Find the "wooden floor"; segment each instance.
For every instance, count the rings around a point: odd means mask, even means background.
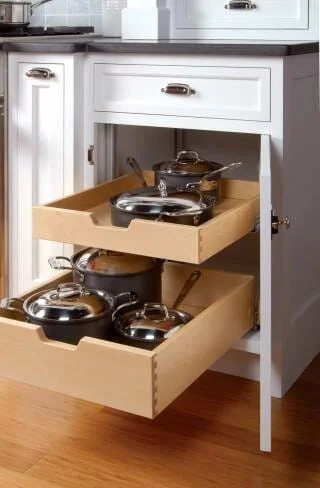
[[[252,382],[208,371],[172,405],[154,421],[134,417],[61,395],[5,380],[0,380],[0,488],[104,488],[108,487],[131,488],[288,488],[320,488],[320,355],[283,399],[273,401],[274,429],[273,454],[261,454],[258,449],[258,385]]]

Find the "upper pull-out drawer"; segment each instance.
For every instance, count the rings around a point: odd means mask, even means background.
[[[270,121],[270,70],[266,68],[241,68],[205,66],[181,66],[143,65],[96,63],[94,67],[94,111],[119,113],[146,114],[208,118],[266,121]]]
[[[256,217],[259,213],[259,183],[253,182],[222,179],[222,200],[215,208],[215,216],[199,226],[183,225],[175,223],[153,221],[137,218],[132,220],[127,228],[112,226],[109,199],[113,196],[124,191],[129,191],[141,186],[139,179],[133,174],[124,176],[43,206],[33,207],[33,235],[37,238],[113,250],[135,254],[145,255],[178,261],[198,264],[204,261],[252,231],[255,226]],[[154,184],[154,173],[145,171],[144,176],[150,184]]]
[[[154,418],[220,357],[238,341],[253,325],[253,278],[245,275],[233,274],[201,269],[202,274],[199,280],[181,304],[180,308],[192,314],[195,318],[160,345],[151,351],[103,340],[86,337],[76,346],[46,339],[42,327],[0,316],[0,375],[118,409],[150,418]],[[163,274],[163,303],[171,304],[194,267],[166,262]],[[43,287],[33,290],[33,294],[43,288],[54,288],[61,281],[55,280],[48,283]],[[69,281],[71,277],[67,274],[62,280]]]
[[[308,26],[308,16],[309,0],[202,0],[175,0],[175,24],[176,28],[189,29],[306,29]]]

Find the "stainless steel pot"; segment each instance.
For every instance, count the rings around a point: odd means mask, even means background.
[[[7,28],[10,27],[26,27],[30,22],[30,20],[33,10],[41,5],[52,0],[41,0],[35,3],[27,2],[8,2],[0,1],[0,29],[3,27]]]
[[[113,225],[127,227],[133,219],[138,218],[153,220],[163,221],[180,224],[197,226],[213,217],[213,211],[215,203],[215,198],[207,196],[197,190],[189,188],[167,188],[165,181],[161,180],[158,187],[153,187],[141,188],[131,192],[127,192],[116,195],[110,199],[111,211],[111,220]]]
[[[94,248],[88,248],[73,255],[70,259],[59,256],[50,258],[49,263],[52,268],[58,270],[64,270],[69,269],[73,270],[73,278],[75,282],[83,284],[86,288],[93,289],[107,290],[116,295],[125,291],[129,290],[137,294],[137,302],[139,306],[146,302],[161,301],[161,280],[163,260],[155,258],[136,255]]]
[[[194,270],[190,275],[172,306],[169,309],[164,303],[146,303],[141,309],[122,313],[119,317],[116,312],[113,326],[115,331],[114,339],[115,341],[142,348],[151,350],[175,333],[193,318],[190,314],[177,308],[200,278],[202,273],[198,270]]]
[[[176,159],[156,163],[152,167],[155,173],[155,185],[158,185],[161,179],[165,179],[167,185],[171,187],[185,186],[197,188],[208,193],[216,198],[218,203],[221,199],[221,174],[241,165],[241,162],[232,163],[228,165],[224,165],[220,163],[203,159],[199,155],[196,151],[190,150],[185,150],[178,153]]]

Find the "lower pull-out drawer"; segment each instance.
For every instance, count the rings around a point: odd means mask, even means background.
[[[150,418],[154,418],[207,369],[216,360],[230,348],[253,326],[253,280],[251,276],[201,269],[202,275],[179,308],[193,314],[194,319],[167,340],[152,351],[86,337],[76,346],[49,340],[45,336],[41,327],[0,316],[0,374],[6,377],[73,396],[107,406]],[[163,301],[169,305],[173,302],[184,281],[195,266],[166,263],[163,275]],[[52,281],[32,292],[45,288],[55,287],[58,282],[70,280],[72,276],[68,273],[57,279]]]

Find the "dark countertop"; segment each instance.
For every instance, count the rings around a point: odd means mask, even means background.
[[[2,38],[2,49],[8,52],[75,53],[83,52],[100,53],[129,53],[152,54],[218,55],[285,56],[313,53],[319,51],[319,42],[285,41],[273,41],[197,40],[172,40],[150,41],[131,41],[111,38],[78,36],[70,36],[64,39],[55,37],[50,38],[46,38],[12,38],[8,39]]]

